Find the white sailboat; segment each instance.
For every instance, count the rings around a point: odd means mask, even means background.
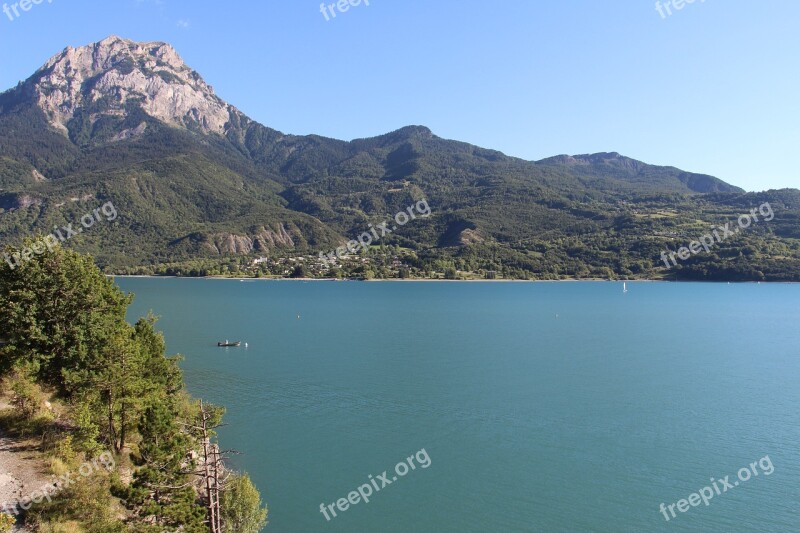
[[[623,282],[623,293],[627,293],[628,291],[626,282]]]

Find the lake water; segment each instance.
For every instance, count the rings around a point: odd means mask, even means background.
[[[137,294],[130,319],[154,310],[170,351],[187,357],[182,364],[191,394],[227,406],[226,426],[220,429],[223,447],[243,452],[232,460],[234,466],[248,471],[270,506],[270,532],[517,532],[800,531],[800,285],[771,284],[629,283],[626,295],[620,283],[390,283],[149,279],[119,278],[122,288]],[[688,510],[666,520],[660,509],[706,487],[722,489],[725,476],[733,487]],[[391,483],[343,512],[335,507],[337,500],[384,474]],[[424,448],[412,470],[398,477],[394,466]],[[247,341],[249,348],[220,349],[215,342],[226,339]],[[738,472],[752,463],[759,474],[739,483]],[[332,503],[338,516],[327,521],[319,508]]]

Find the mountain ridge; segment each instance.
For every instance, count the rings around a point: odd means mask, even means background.
[[[541,274],[555,270],[528,249],[547,235],[573,238],[591,231],[597,260],[602,254],[603,233],[620,231],[623,214],[650,232],[653,222],[631,205],[655,212],[681,205],[703,214],[684,223],[708,218],[711,194],[733,206],[741,196],[758,197],[715,177],[642,162],[614,152],[556,156],[532,162],[497,151],[439,137],[427,127],[413,124],[379,136],[344,141],[317,135],[289,135],[255,121],[219,97],[197,72],[186,65],[172,46],[161,42],[140,43],[112,36],[88,46],[63,49],[25,81],[0,94],[0,224],[4,239],[23,236],[68,215],[54,207],[73,197],[116,198],[129,214],[121,219],[117,244],[109,236],[87,236],[87,246],[105,266],[117,267],[259,253],[301,253],[338,246],[370,223],[426,198],[438,209],[432,218],[403,230],[386,241],[425,255],[450,259],[499,247],[521,271]],[[654,257],[645,258],[630,235],[623,245],[632,256],[608,268],[619,275],[632,270],[621,263],[650,260],[653,274]],[[565,255],[556,259],[559,264],[569,263],[572,276],[586,260]],[[793,210],[794,192],[775,193],[784,197]],[[586,268],[596,273],[605,259]]]
[[[167,124],[191,128],[195,126],[206,132],[230,135],[252,126],[265,128],[278,138],[313,139],[356,146],[414,138],[448,140],[435,136],[427,126],[409,125],[376,137],[359,138],[347,141],[317,135],[297,136],[283,133],[260,124],[217,96],[211,86],[182,60],[179,54],[170,44],[161,41],[137,42],[112,35],[98,42],[80,47],[69,46],[51,58],[21,85],[29,90],[33,90],[38,106],[48,118],[50,125],[61,132],[69,132],[68,122],[85,117],[76,117],[77,112],[88,113],[87,119],[93,123],[108,117],[118,115],[130,101],[145,97],[142,107],[146,114]],[[461,143],[474,149],[533,164],[549,164],[561,158],[593,164],[607,164],[611,158],[638,169],[654,166],[613,152],[592,154],[559,156],[532,161],[510,156],[498,151]],[[124,129],[105,141],[116,142],[143,135],[148,123],[144,121],[131,128]],[[717,189],[733,192],[745,192],[720,180]],[[120,102],[107,102],[108,95],[116,97]],[[16,87],[3,92],[0,96],[20,88]],[[176,94],[175,90],[186,87],[186,91]],[[696,177],[701,175],[679,171]],[[76,143],[75,134],[69,137]],[[719,178],[703,176],[715,180]]]

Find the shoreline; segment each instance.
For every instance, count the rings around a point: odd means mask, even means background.
[[[377,283],[671,283],[701,283],[734,284],[800,284],[800,282],[790,281],[736,281],[714,280],[688,280],[680,281],[657,279],[626,279],[622,280],[590,279],[540,280],[507,280],[503,279],[485,280],[480,279],[464,280],[429,279],[372,279],[368,280],[352,278],[268,278],[208,276],[202,277],[178,276],[138,275],[121,275],[105,274],[109,278],[177,279],[233,281],[248,282],[352,282]]]

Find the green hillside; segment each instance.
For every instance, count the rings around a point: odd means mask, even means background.
[[[0,243],[15,244],[35,233],[47,234],[110,201],[120,214],[115,220],[95,224],[67,245],[92,255],[107,272],[165,273],[168,264],[173,272],[212,273],[245,269],[254,257],[289,258],[328,252],[425,198],[433,215],[413,221],[380,240],[381,248],[371,250],[368,269],[339,265],[338,275],[365,277],[427,276],[496,277],[532,279],[593,278],[643,278],[737,280],[800,280],[800,190],[747,193],[716,178],[669,167],[652,166],[614,153],[553,157],[537,162],[524,161],[495,151],[437,137],[425,127],[412,126],[378,137],[347,142],[323,137],[287,135],[258,124],[231,107],[224,132],[208,131],[209,118],[194,112],[169,125],[145,112],[146,95],[121,97],[115,92],[97,99],[99,73],[81,82],[87,103],[76,108],[59,129],[41,100],[53,94],[51,65],[0,97]],[[707,235],[712,225],[730,222],[766,202],[774,209],[775,219],[757,224],[668,270],[659,256]],[[118,75],[138,69],[146,76],[183,87],[200,77],[187,67],[164,64],[178,74],[143,67],[144,61],[133,52],[109,62]],[[228,105],[199,89],[199,105]],[[324,265],[316,264],[306,274],[326,275]]]

